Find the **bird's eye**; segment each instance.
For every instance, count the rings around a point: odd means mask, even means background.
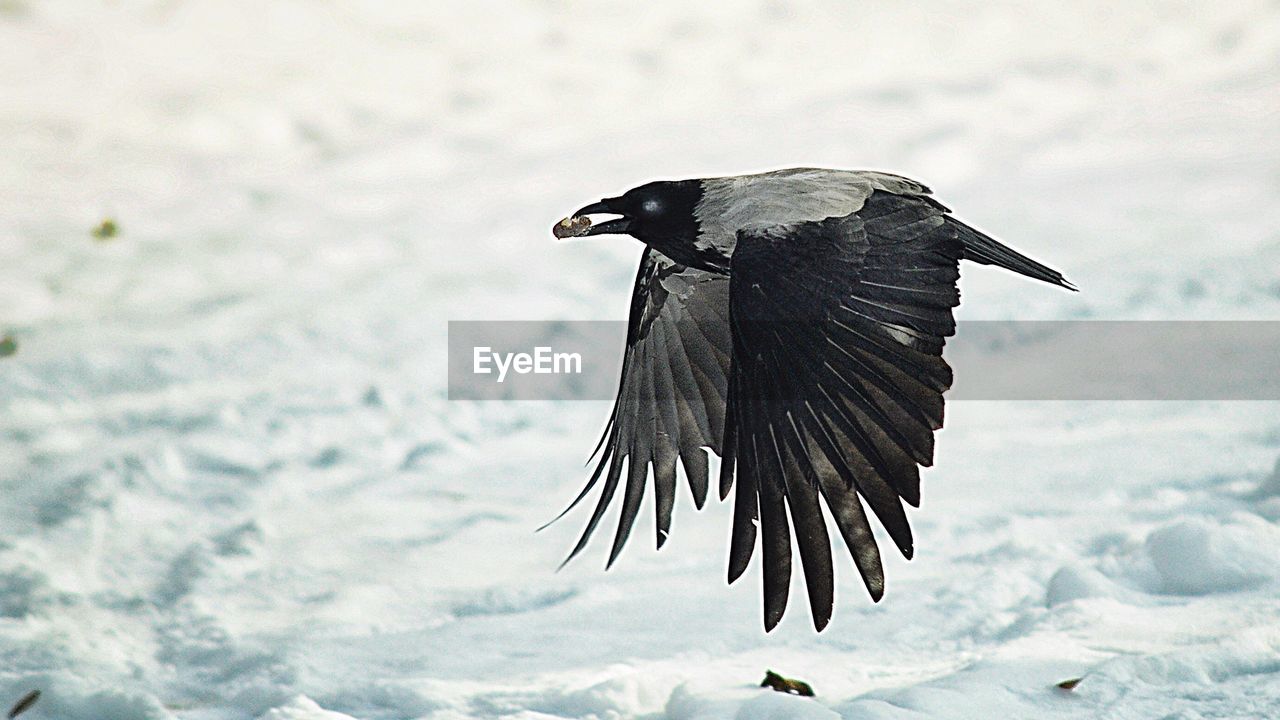
[[[654,216],[661,214],[662,210],[662,204],[658,199],[650,198],[643,201],[641,205],[641,210],[645,215]]]

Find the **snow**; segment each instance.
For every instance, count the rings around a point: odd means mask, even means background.
[[[299,695],[286,704],[270,710],[262,715],[258,720],[351,720],[351,716],[325,710],[312,700],[304,695]]]
[[[1280,95],[1280,8],[1269,2],[888,3],[467,3],[0,0],[0,332],[19,344],[0,364],[0,705],[43,690],[23,720],[419,718],[712,718],[1267,717],[1280,708],[1280,423],[1274,402],[952,402],[914,521],[917,559],[888,558],[886,599],[870,604],[849,563],[840,564],[837,610],[830,629],[816,636],[800,601],[771,635],[760,631],[757,569],[732,589],[723,584],[729,506],[679,500],[672,537],[660,554],[641,529],[609,574],[599,545],[556,574],[584,518],[578,513],[534,535],[578,491],[606,404],[457,402],[446,400],[446,320],[624,318],[639,247],[623,240],[552,241],[549,226],[571,209],[655,177],[708,176],[800,165],[880,168],[922,178],[960,215],[1065,272],[1083,291],[1072,295],[979,267],[965,271],[961,319],[1280,320]],[[757,687],[767,669],[812,683],[817,698],[789,697]],[[90,231],[110,217],[119,236],[97,241]]]

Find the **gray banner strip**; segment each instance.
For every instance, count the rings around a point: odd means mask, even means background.
[[[955,337],[948,340],[944,356],[956,372],[948,400],[1280,400],[1280,321],[1088,321],[972,321],[960,323]],[[449,326],[449,399],[454,400],[613,400],[616,391],[627,331],[626,321],[450,321]]]

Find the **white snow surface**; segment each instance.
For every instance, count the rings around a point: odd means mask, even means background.
[[[571,209],[654,178],[717,175],[799,165],[879,168],[924,179],[962,216],[1065,272],[1083,291],[1074,295],[985,268],[966,267],[961,319],[1280,319],[1280,6],[1273,2],[743,2],[322,2],[318,0],[0,0],[0,334],[12,334],[19,351],[0,361],[0,705],[43,690],[23,720],[513,718],[1256,718],[1280,716],[1280,417],[1274,402],[952,402],[914,521],[917,559],[887,557],[887,597],[872,605],[849,562],[840,563],[837,614],[826,632],[814,634],[797,584],[786,620],[770,635],[761,631],[758,569],[733,588],[724,584],[729,505],[714,502],[699,514],[681,497],[671,541],[657,554],[644,516],[618,566],[604,573],[605,541],[556,574],[585,517],[581,511],[535,535],[586,480],[582,464],[609,410],[605,403],[464,403],[445,400],[444,339],[447,319],[623,319],[639,246],[619,237],[555,243],[548,228]],[[768,668],[813,684],[817,698],[787,697],[756,686]],[[89,230],[110,216],[120,235],[96,242]]]

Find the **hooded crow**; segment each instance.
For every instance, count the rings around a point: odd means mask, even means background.
[[[773,630],[786,610],[795,538],[815,628],[821,632],[832,615],[834,588],[831,543],[821,507],[824,503],[873,601],[885,592],[882,563],[865,508],[869,508],[905,558],[913,557],[912,535],[902,503],[919,507],[919,467],[933,464],[934,432],[943,425],[943,393],[952,385],[952,371],[941,355],[945,339],[954,334],[960,259],[989,264],[1074,291],[1062,275],[958,221],[921,183],[888,173],[799,168],[742,176],[653,182],[586,206],[553,228],[557,237],[626,233],[646,244],[633,292],[621,380],[612,413],[595,452],[602,454],[587,484],[565,513],[603,483],[594,511],[567,562],[583,550],[621,486],[621,511],[608,562],[614,563],[633,528],[652,466],[658,548],[669,534],[680,464],[698,509],[709,494],[709,450],[720,457],[719,495],[735,494],[727,576],[730,584],[743,574],[758,542],[762,552],[765,631]],[[598,224],[588,216],[616,216]]]

